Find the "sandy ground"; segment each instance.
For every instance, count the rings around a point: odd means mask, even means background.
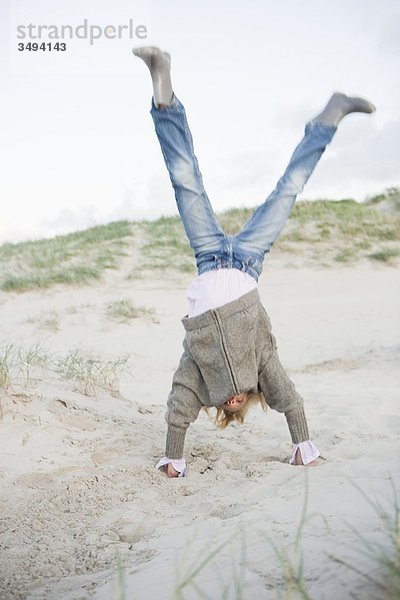
[[[254,408],[244,426],[233,426],[220,433],[205,414],[193,425],[187,436],[188,477],[170,481],[153,466],[163,454],[165,433],[164,412],[172,375],[180,355],[183,330],[179,320],[186,310],[185,291],[189,278],[128,281],[112,272],[102,284],[77,289],[60,287],[51,291],[0,295],[1,342],[27,346],[40,341],[50,352],[60,355],[76,348],[106,360],[129,353],[130,374],[122,377],[120,398],[100,391],[95,398],[82,395],[72,381],[62,381],[55,372],[45,372],[27,388],[18,379],[1,399],[0,442],[0,599],[107,599],[124,597],[128,599],[213,598],[286,598],[285,569],[276,555],[280,549],[295,561],[304,559],[304,584],[311,599],[382,598],[382,593],[360,574],[337,561],[345,561],[372,577],[380,577],[378,564],[363,554],[357,531],[374,543],[386,543],[378,516],[367,500],[378,500],[390,510],[393,481],[399,480],[400,382],[399,271],[391,267],[365,266],[325,270],[269,268],[260,281],[260,295],[271,317],[282,362],[304,397],[312,438],[324,456],[316,468],[292,467],[287,461],[292,446],[283,415]],[[158,322],[143,318],[120,324],[104,316],[107,302],[127,297],[138,305],[155,309]],[[294,546],[306,490],[308,494],[307,516],[297,555]]]

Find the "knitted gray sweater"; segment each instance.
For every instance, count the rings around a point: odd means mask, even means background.
[[[180,363],[173,377],[172,388],[168,398],[166,420],[168,424],[166,447],[166,456],[172,459],[182,458],[186,431],[190,424],[195,421],[202,406],[215,407],[222,404],[230,397],[247,391],[262,392],[268,405],[272,408],[285,414],[293,443],[299,443],[309,439],[308,429],[303,407],[303,401],[281,365],[278,357],[275,338],[272,334],[270,320],[260,301],[257,288],[236,300],[218,308],[210,310],[196,317],[182,319],[186,334],[183,344],[184,350]]]

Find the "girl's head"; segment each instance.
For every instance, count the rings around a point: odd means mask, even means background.
[[[231,421],[236,421],[243,423],[246,414],[251,405],[260,403],[264,411],[267,407],[265,400],[262,394],[248,392],[244,392],[236,396],[231,397],[223,404],[217,407],[217,411],[215,421],[218,427],[225,428]]]

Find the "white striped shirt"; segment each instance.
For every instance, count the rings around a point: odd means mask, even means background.
[[[187,292],[187,296],[189,303],[189,308],[188,317],[194,317],[200,315],[208,310],[217,308],[235,300],[257,288],[257,282],[253,277],[246,273],[237,269],[222,268],[213,270],[207,271],[194,279],[189,286]]]

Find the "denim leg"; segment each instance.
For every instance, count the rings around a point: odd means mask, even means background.
[[[256,278],[262,272],[262,263],[265,253],[269,252],[280,233],[289,215],[298,194],[303,190],[304,186],[312,173],[327,145],[331,140],[336,130],[335,126],[326,125],[316,121],[312,121],[306,125],[304,137],[296,148],[284,173],[273,192],[253,214],[244,226],[241,232],[233,238],[233,249],[234,255],[238,260],[247,261],[250,267],[248,271]]]
[[[173,103],[168,108],[161,110],[156,109],[153,100],[151,113],[164,158],[175,193],[175,197],[182,222],[191,246],[194,250],[199,271],[208,263],[215,260],[215,256],[219,254],[222,248],[226,237],[214,214],[209,200],[204,188],[202,178],[194,151],[192,136],[187,121],[184,107],[174,95]]]

